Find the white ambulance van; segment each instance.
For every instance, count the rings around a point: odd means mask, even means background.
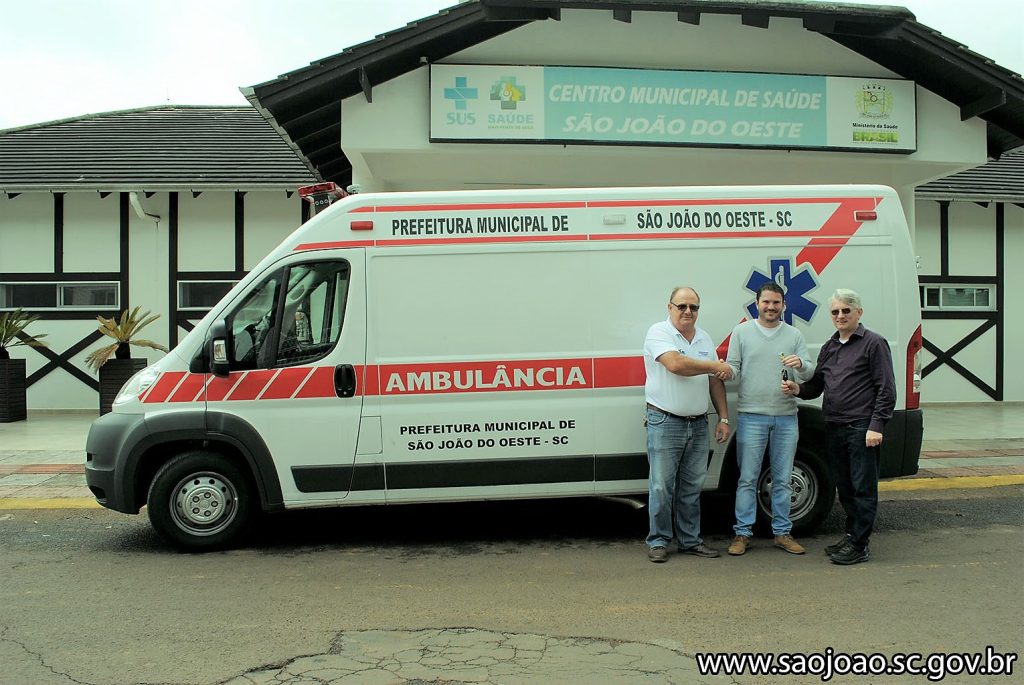
[[[100,504],[133,515],[146,504],[151,522],[166,539],[186,548],[218,548],[235,540],[255,512],[315,507],[519,498],[646,495],[643,340],[648,326],[664,317],[672,287],[689,284],[702,296],[699,324],[719,343],[723,359],[732,327],[755,314],[754,292],[768,278],[787,289],[785,319],[804,332],[812,356],[832,332],[828,298],[836,287],[854,288],[865,298],[864,324],[889,340],[899,389],[897,409],[884,440],[882,477],[915,474],[922,438],[917,367],[921,338],[918,286],[908,230],[898,197],[891,188],[871,186],[560,189],[366,194],[345,196],[301,226],[246,276],[168,355],[126,383],[109,413],[93,423],[87,442],[86,481]],[[792,516],[798,532],[809,532],[825,517],[834,500],[819,407],[802,405]],[[711,447],[706,487],[731,493],[737,478],[733,443]],[[769,505],[767,474],[760,484],[762,514]]]

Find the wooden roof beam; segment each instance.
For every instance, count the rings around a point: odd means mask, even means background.
[[[1007,96],[1006,91],[1000,89],[991,91],[972,102],[964,105],[960,107],[961,120],[964,121],[991,111],[1000,107],[1007,103]]]
[[[741,23],[745,26],[766,29],[769,27],[770,16],[767,14],[745,14],[747,13],[741,15]]]

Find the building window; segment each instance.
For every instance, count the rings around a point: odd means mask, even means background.
[[[938,311],[991,311],[995,309],[995,285],[960,285],[954,286],[934,284],[922,284],[920,288],[921,306],[923,310]]]
[[[178,281],[178,310],[209,310],[219,302],[231,289],[238,281]]]
[[[119,284],[115,282],[69,283],[7,283],[0,283],[0,310],[9,310],[20,308],[31,310],[96,309],[116,309],[120,306],[119,295]]]

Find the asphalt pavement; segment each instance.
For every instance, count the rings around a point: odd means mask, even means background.
[[[778,554],[766,543],[739,562],[718,564],[723,587],[699,606],[715,606],[725,614],[697,611],[678,600],[699,585],[709,594],[706,562],[678,559],[663,565],[648,564],[640,541],[566,539],[514,545],[491,532],[480,541],[459,544],[453,525],[436,525],[443,544],[409,543],[393,531],[404,528],[375,522],[392,534],[380,547],[358,537],[337,548],[296,538],[295,520],[281,537],[290,543],[213,555],[172,555],[142,521],[98,509],[83,480],[84,444],[93,413],[33,412],[26,421],[0,425],[0,520],[5,537],[7,622],[0,632],[0,682],[77,683],[112,682],[108,659],[56,630],[62,621],[42,619],[41,606],[63,606],[104,586],[112,568],[121,568],[110,610],[118,617],[99,615],[97,625],[113,626],[127,620],[120,610],[122,594],[156,577],[161,588],[140,587],[133,595],[161,601],[169,586],[181,585],[182,597],[169,597],[172,605],[129,613],[143,624],[128,623],[117,632],[115,652],[126,657],[115,682],[264,683],[461,683],[496,684],[581,682],[624,683],[762,683],[774,681],[700,674],[695,656],[701,641],[726,647],[737,620],[749,629],[755,610],[735,590],[755,576],[759,585],[778,579],[769,595],[795,614],[780,617],[779,625],[809,622],[804,590],[842,602],[840,588],[854,588],[850,601],[884,607],[890,603],[882,579],[901,578],[901,599],[886,622],[941,626],[945,615],[972,616],[983,642],[1016,649],[1018,641],[995,640],[1017,616],[1020,594],[1005,595],[1005,588],[1020,587],[1018,566],[1005,559],[1019,555],[1019,500],[1016,495],[1024,481],[1024,402],[925,406],[925,444],[919,475],[883,482],[885,535],[878,536],[879,560],[851,570],[828,564],[820,550],[828,540],[810,538],[807,557]],[[253,614],[247,619],[212,632],[222,641],[239,632],[235,649],[216,642],[218,653],[237,656],[229,664],[214,656],[177,662],[181,625],[208,608],[193,607],[183,597],[219,595],[206,586],[220,578],[229,608],[214,615]],[[267,622],[260,612],[275,588],[288,619],[254,643],[253,631]],[[961,528],[987,506],[995,518],[977,529],[929,527],[913,516],[944,517]],[[190,618],[173,622],[172,638],[151,641],[151,618],[185,610]],[[878,633],[877,621],[846,622],[840,627],[851,645]],[[636,589],[657,582],[670,590],[662,603],[647,597],[637,605]],[[585,597],[601,598],[609,620],[601,624],[598,611],[574,611]],[[659,630],[641,630],[651,613],[682,621]],[[335,613],[345,629],[297,622]],[[969,517],[949,504],[974,489]],[[133,547],[112,551],[98,542],[105,533]],[[980,568],[992,588],[970,593]],[[933,603],[962,595],[965,606],[952,609]],[[571,587],[581,594],[566,604],[551,601]],[[829,609],[825,618],[808,623],[812,632],[835,622]],[[202,630],[189,651],[214,645]],[[943,573],[942,581],[922,585],[922,573]],[[564,560],[589,557],[601,563],[565,565]],[[790,629],[791,644],[815,643]],[[36,596],[52,599],[63,591],[70,596],[36,606]],[[83,626],[72,635],[92,635],[97,628]],[[312,647],[310,634],[331,639]],[[838,613],[849,618],[857,614],[851,605]],[[430,572],[421,567],[429,560],[441,565]],[[94,607],[70,612],[87,617]],[[549,611],[552,621],[532,620]],[[330,523],[321,530],[347,530]],[[905,625],[895,632],[916,635]]]

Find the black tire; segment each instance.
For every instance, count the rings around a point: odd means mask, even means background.
[[[159,469],[150,486],[147,500],[149,517],[152,525],[162,537],[180,547],[192,550],[210,550],[223,548],[238,540],[248,525],[252,510],[252,488],[248,477],[236,464],[221,454],[198,450],[183,453],[174,457]]]
[[[793,490],[790,517],[793,527],[793,536],[812,535],[828,515],[832,508],[835,500],[835,482],[832,474],[824,459],[815,453],[798,449],[794,462],[792,481]],[[759,477],[756,491],[758,527],[762,530],[771,531],[771,498],[770,494],[771,476],[770,471],[766,468]]]

